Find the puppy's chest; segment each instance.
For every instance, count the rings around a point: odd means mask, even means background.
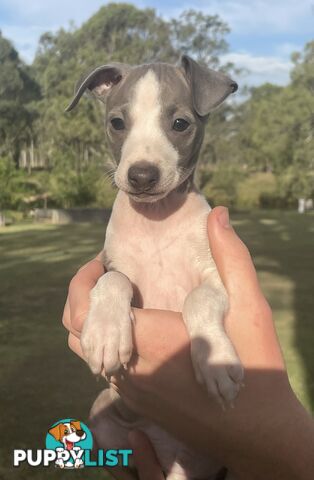
[[[134,305],[143,308],[149,308],[168,309],[176,311],[182,311],[184,301],[188,293],[201,283],[203,272],[212,266],[206,231],[206,216],[202,215],[195,221],[156,223],[140,222],[121,223],[109,226],[106,237],[105,248],[106,256],[109,261],[109,267],[127,275],[134,287]]]

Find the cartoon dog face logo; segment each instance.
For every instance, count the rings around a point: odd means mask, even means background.
[[[65,450],[72,450],[75,444],[76,443],[85,439],[87,434],[82,430],[80,422],[72,420],[72,421],[65,423],[60,423],[56,425],[47,431],[55,438],[55,439],[63,444]]]
[[[56,441],[62,443],[62,447],[56,447],[57,455],[57,459],[55,463],[56,467],[63,468],[83,468],[84,463],[79,452],[84,452],[80,446],[75,446],[75,444],[85,439],[87,434],[83,430],[79,421],[73,420],[68,421],[62,421],[48,430],[48,433],[53,436]],[[69,460],[71,455],[73,460]]]

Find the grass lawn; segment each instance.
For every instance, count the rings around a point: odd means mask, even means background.
[[[1,379],[0,396],[0,480],[55,478],[64,478],[64,474],[52,468],[48,472],[38,468],[12,468],[12,448],[43,448],[47,428],[60,418],[73,417],[86,421],[91,403],[102,386],[101,382],[97,384],[86,366],[67,349],[66,334],[61,325],[61,317],[69,281],[76,269],[101,249],[104,236],[104,227],[100,225],[72,225],[62,226],[29,224],[12,226],[0,229],[0,374]],[[273,308],[276,325],[286,360],[292,385],[303,404],[309,409],[314,410],[314,326],[313,322],[314,300],[313,250],[314,242],[314,216],[277,212],[255,212],[248,214],[233,214],[233,222],[237,230],[251,250],[264,291]],[[106,478],[96,469],[65,473],[68,478],[87,479]]]

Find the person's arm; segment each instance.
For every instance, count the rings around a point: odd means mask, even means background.
[[[291,479],[303,480],[312,478],[314,467],[314,458],[312,448],[314,441],[313,421],[296,398],[289,384],[274,328],[270,309],[260,289],[253,264],[246,248],[226,221],[226,209],[217,208],[209,215],[208,228],[210,246],[219,271],[229,295],[230,309],[225,321],[226,329],[238,352],[245,369],[245,385],[236,400],[234,409],[228,409],[224,412],[208,396],[204,389],[196,382],[191,364],[189,340],[181,315],[177,313],[154,310],[134,310],[135,315],[134,340],[138,356],[137,361],[132,363],[124,380],[117,378],[116,385],[125,401],[135,410],[152,419],[193,447],[215,457],[234,472],[238,480]],[[72,350],[81,355],[78,335],[69,334],[69,344]],[[73,332],[79,332],[81,325],[68,317],[65,323]]]

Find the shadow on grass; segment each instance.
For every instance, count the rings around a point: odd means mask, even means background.
[[[0,449],[0,479],[14,479],[43,478],[42,469],[12,470],[12,448],[41,448],[44,444],[46,428],[60,418],[75,417],[83,421],[87,418],[90,405],[103,385],[97,384],[87,368],[66,348],[66,334],[61,325],[62,311],[70,279],[80,266],[94,256],[102,247],[104,235],[104,226],[95,225],[35,226],[3,229],[0,234],[0,283],[1,287],[0,308],[0,371],[1,378],[0,397]],[[313,246],[314,242],[313,216],[273,212],[234,215],[235,227],[252,252],[265,292],[273,308],[285,356],[295,346],[303,363],[302,371],[307,391],[301,392],[302,400],[309,398],[308,404],[314,409],[314,361],[313,354],[314,334],[312,321],[314,308]],[[294,373],[294,356],[289,361],[292,376],[298,377],[302,365]],[[84,471],[84,478],[99,478],[95,471]],[[49,471],[49,478],[60,478],[59,472]],[[66,473],[71,476],[77,474],[77,478],[81,478],[78,472]]]
[[[299,384],[301,400],[314,412],[314,327],[313,322],[314,300],[314,257],[313,253],[314,241],[314,214],[301,215],[294,212],[268,212],[255,212],[247,215],[244,222],[235,223],[236,229],[251,251],[265,293],[273,309],[277,328],[291,376],[296,377],[303,369],[305,392]],[[291,347],[295,347],[303,365],[294,365],[299,361],[292,355]],[[298,380],[294,378],[296,388]]]
[[[61,418],[76,417],[83,420],[88,418],[89,408],[102,385],[96,383],[88,368],[67,349],[67,335],[61,324],[62,313],[69,282],[79,266],[93,257],[102,247],[104,235],[104,226],[79,225],[53,226],[41,226],[33,225],[13,231],[15,227],[0,231],[0,283],[1,287],[0,308],[0,373],[1,377],[0,398],[0,480],[34,478],[42,479],[47,470],[26,468],[12,469],[13,448],[44,448],[47,427]],[[84,478],[99,479],[99,470],[84,473]],[[60,472],[53,469],[49,471],[49,478],[60,478]],[[71,476],[76,474],[76,478],[81,478],[78,472],[66,472]]]

